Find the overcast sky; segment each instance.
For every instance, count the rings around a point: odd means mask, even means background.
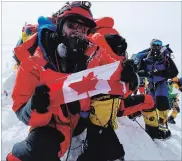
[[[182,34],[181,32],[182,28],[181,19],[182,21],[181,13],[182,7],[181,2],[92,2],[92,11],[95,18],[110,16],[114,18],[115,22],[115,27],[120,33],[124,37],[125,37],[128,43],[128,51],[129,55],[140,51],[148,47],[149,47],[150,41],[154,38],[161,39],[165,45],[166,44],[169,43],[174,52],[176,59],[175,59],[178,66],[181,66],[182,57],[181,46],[182,45],[181,38]],[[60,9],[64,2],[2,2],[2,45],[14,45],[18,40],[21,34],[21,29],[25,22],[32,23],[36,23],[38,17],[42,15],[47,16]]]

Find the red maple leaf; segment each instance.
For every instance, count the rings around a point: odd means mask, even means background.
[[[83,78],[81,81],[72,83],[68,86],[78,92],[78,96],[79,95],[83,93],[87,92],[88,95],[88,91],[95,90],[97,89],[95,87],[98,81],[98,78],[97,80],[96,75],[94,78],[94,73],[93,72],[89,73],[86,77],[84,75]]]

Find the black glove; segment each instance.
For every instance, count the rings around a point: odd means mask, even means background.
[[[75,102],[71,102],[66,105],[68,105],[68,109],[71,114],[74,115],[80,112],[80,102],[78,101],[73,101]]]
[[[127,83],[132,80],[132,79],[135,74],[134,65],[134,61],[129,59],[125,59],[123,62],[122,67],[123,65],[123,69],[121,75],[121,80]]]
[[[73,101],[75,102],[71,102],[66,104],[60,105],[60,106],[65,117],[68,117],[68,109],[70,114],[71,113],[73,115],[74,115],[80,112],[80,102],[78,101]]]
[[[31,103],[31,109],[37,109],[35,110],[39,113],[46,113],[48,110],[47,109],[50,104],[50,101],[49,97],[50,97],[48,92],[50,91],[49,87],[45,85],[40,85],[36,87],[34,95],[32,96]]]
[[[125,53],[127,48],[127,44],[126,40],[122,37],[116,34],[108,34],[104,36],[106,37],[105,38],[107,42],[110,46],[114,53],[115,53],[119,56],[125,56]]]
[[[130,59],[126,59],[124,60],[122,66],[123,64],[123,68],[127,68],[129,70],[127,71],[134,72],[134,60]]]

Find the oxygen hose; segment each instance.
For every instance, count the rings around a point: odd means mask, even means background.
[[[136,119],[135,117],[134,120],[145,132],[145,130],[142,126]]]

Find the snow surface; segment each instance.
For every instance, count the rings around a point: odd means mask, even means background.
[[[176,119],[177,125],[168,125],[172,133],[172,137],[170,139],[163,141],[157,140],[153,141],[146,133],[136,122],[131,120],[126,117],[118,118],[118,128],[116,132],[120,141],[123,145],[126,153],[125,158],[128,161],[133,160],[137,161],[142,160],[152,160],[150,161],[156,160],[167,161],[169,160],[178,161],[182,160],[181,153],[182,153],[181,146],[181,137],[182,133],[181,128],[181,114],[179,114]],[[17,73],[13,69],[13,65],[10,54],[8,54],[5,56],[10,58],[6,59],[3,58],[2,65],[3,69],[2,76],[2,92],[1,90],[2,98],[2,141],[2,160],[5,161],[6,155],[10,152],[12,148],[14,143],[21,141],[27,136],[29,129],[30,128],[26,126],[18,120],[15,114],[12,110],[12,105],[11,94],[15,79]],[[85,131],[82,135],[76,138],[73,138],[72,143],[71,149],[76,149],[70,151],[69,161],[75,161],[77,155],[81,154],[81,143],[83,139],[84,141],[85,135]],[[136,119],[141,125],[144,128],[144,122],[142,117]],[[8,91],[9,95],[6,97],[3,93],[4,89]],[[67,154],[60,160],[65,161]]]

